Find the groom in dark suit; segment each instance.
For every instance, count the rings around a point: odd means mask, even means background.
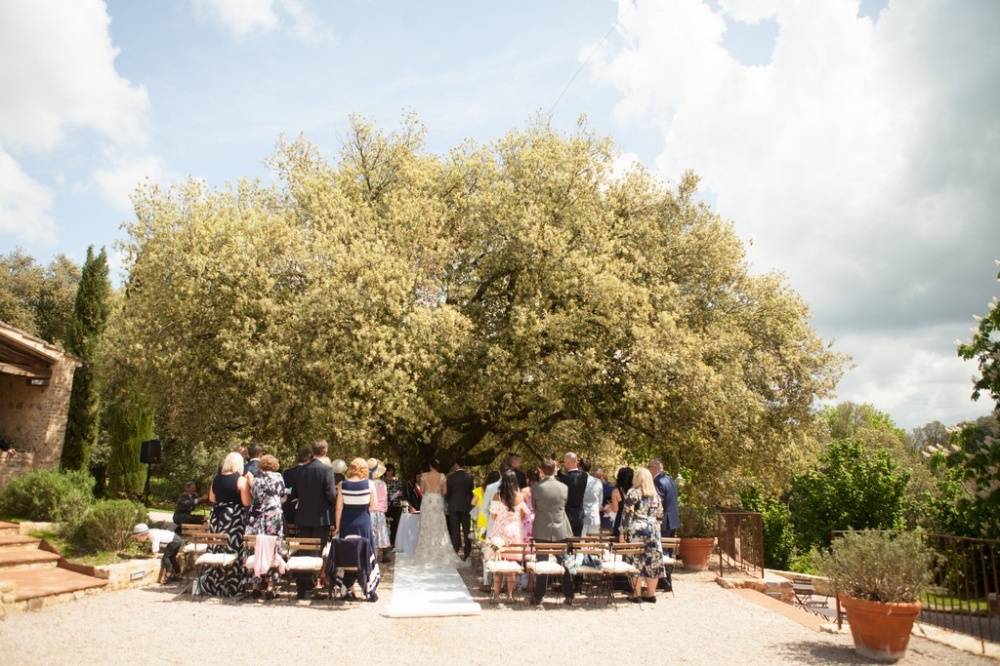
[[[471,553],[471,542],[469,537],[473,490],[475,486],[474,478],[463,469],[464,462],[460,457],[455,463],[452,472],[446,477],[446,496],[448,516],[448,524],[451,541],[456,553],[461,549],[464,539],[464,551],[463,560],[468,558]]]

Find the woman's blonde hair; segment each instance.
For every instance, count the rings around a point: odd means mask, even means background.
[[[632,488],[640,488],[644,497],[651,497],[658,494],[657,493],[651,472],[645,467],[638,467],[635,471],[633,478]]]
[[[235,451],[228,454],[224,460],[221,469],[221,474],[237,473],[242,475],[244,471],[244,460],[242,455],[238,452]]]
[[[362,458],[355,458],[350,464],[346,476],[351,478],[366,479],[368,478],[369,470],[369,466],[366,460]]]

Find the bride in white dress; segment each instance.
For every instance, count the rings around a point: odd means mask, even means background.
[[[429,568],[443,568],[467,566],[454,551],[448,531],[445,518],[445,503],[443,495],[446,491],[446,477],[440,470],[440,463],[433,459],[430,464],[431,470],[423,475],[421,486],[423,497],[421,503],[420,520],[417,544],[413,556],[405,562],[410,566]]]

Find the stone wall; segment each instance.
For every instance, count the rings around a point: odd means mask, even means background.
[[[0,430],[13,447],[22,453],[16,456],[8,457],[0,463],[0,488],[13,476],[40,468],[57,468],[61,457],[66,426],[73,375],[77,364],[72,358],[67,356],[51,365],[52,373],[48,386],[31,386],[25,377],[0,373]]]

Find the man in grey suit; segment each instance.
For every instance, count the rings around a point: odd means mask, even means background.
[[[566,513],[566,505],[568,494],[567,486],[555,479],[556,461],[548,458],[542,461],[540,468],[542,475],[542,480],[533,485],[531,495],[535,517],[533,525],[533,537],[536,542],[566,542],[572,533]],[[534,593],[530,603],[537,606],[544,598],[549,576],[541,575],[536,578]],[[568,571],[564,571],[562,578],[562,589],[566,605],[572,603],[574,591],[572,577]],[[539,555],[539,561],[548,558],[544,555]]]
[[[464,554],[461,559],[468,559],[471,553],[471,542],[469,538],[470,526],[470,516],[472,505],[473,491],[475,484],[473,477],[463,469],[463,461],[460,457],[455,463],[452,471],[446,478],[446,497],[448,516],[448,524],[451,541],[456,553],[461,549],[464,540]]]

